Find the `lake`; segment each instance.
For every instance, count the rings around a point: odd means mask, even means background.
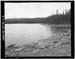
[[[14,43],[17,45],[21,45],[29,43],[34,41],[35,42],[39,41],[38,40],[47,38],[53,35],[55,35],[55,33],[59,33],[60,31],[61,30],[65,27],[60,28],[62,27],[54,27],[47,24],[33,23],[35,24],[5,24],[5,46],[7,46]],[[58,31],[58,29],[59,29],[59,30]]]

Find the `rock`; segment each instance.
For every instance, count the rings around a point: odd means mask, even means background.
[[[37,49],[32,52],[35,53],[39,51],[39,49]]]
[[[11,48],[15,46],[15,44],[12,44],[7,47],[5,48]]]
[[[44,42],[40,41],[42,42],[38,42],[39,48],[44,48],[49,45],[48,42]]]
[[[19,48],[15,49],[16,52],[18,52],[22,50],[24,48]]]
[[[40,48],[44,48],[51,47],[51,49],[53,45],[54,46],[59,43],[59,39],[58,41],[59,37],[51,36],[50,38],[42,39],[37,42],[38,47]],[[56,42],[56,43],[55,44],[55,42]]]

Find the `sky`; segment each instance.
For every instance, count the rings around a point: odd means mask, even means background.
[[[58,9],[58,13],[61,14],[59,13],[63,13],[63,11],[68,10],[70,10],[71,6],[70,7],[70,2],[66,2],[56,3],[57,2],[54,3],[50,2],[52,3],[46,2],[48,3],[44,2],[46,3],[5,3],[5,19],[12,18],[34,18],[41,17],[39,18],[43,17],[47,17],[51,15],[56,14],[56,10]]]

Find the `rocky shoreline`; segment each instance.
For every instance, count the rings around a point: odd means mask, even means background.
[[[17,56],[15,57],[20,57],[21,55],[21,57],[25,56],[23,57],[28,56],[71,56],[71,32],[67,32],[69,33],[65,33],[59,36],[58,34],[58,36],[56,35],[51,36],[50,38],[42,39],[36,42],[32,42],[32,43],[21,46],[20,47],[16,46],[15,45],[15,44],[10,45],[10,46],[5,48],[5,56],[8,57],[12,57],[10,56],[14,57]]]

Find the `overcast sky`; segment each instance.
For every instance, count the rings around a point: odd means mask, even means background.
[[[41,17],[45,17],[49,16],[53,14],[56,14],[56,10],[58,9],[58,13],[63,13],[63,11],[67,10],[65,9],[69,10],[71,7],[70,8],[70,3],[69,2],[65,2],[64,4],[64,2],[60,3],[54,3],[50,2],[52,3],[5,3],[5,19],[10,18],[32,18]]]

